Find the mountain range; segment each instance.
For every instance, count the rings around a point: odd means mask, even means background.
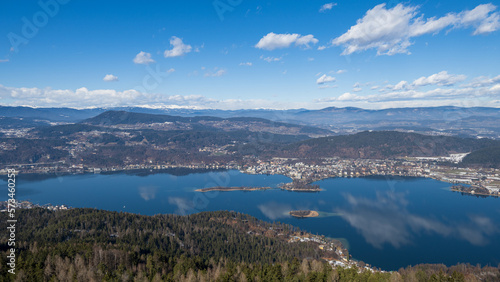
[[[364,109],[351,107],[341,108],[331,107],[318,110],[297,109],[285,110],[273,110],[265,109],[243,110],[191,109],[163,109],[132,107],[84,109],[58,108],[1,107],[0,108],[0,117],[19,118],[29,118],[34,119],[38,122],[55,122],[70,123],[79,122],[96,116],[109,110],[151,114],[173,115],[183,117],[190,117],[207,116],[220,118],[249,117],[267,119],[272,121],[317,127],[330,130],[335,134],[342,134],[360,132],[366,130],[394,130],[439,135],[451,135],[465,137],[485,137],[500,139],[500,109],[484,107],[432,107],[410,108],[395,108],[376,110]]]

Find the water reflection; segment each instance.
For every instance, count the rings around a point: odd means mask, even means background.
[[[138,189],[140,197],[146,201],[153,200],[156,198],[156,195],[158,188],[157,186],[142,186],[138,188]]]
[[[469,215],[464,222],[457,222],[443,221],[436,218],[426,217],[414,214],[408,211],[407,207],[408,203],[405,193],[399,193],[391,191],[377,192],[375,199],[371,199],[359,197],[355,197],[347,193],[343,195],[348,203],[349,207],[336,209],[340,216],[344,219],[362,235],[368,243],[377,248],[382,248],[385,243],[389,244],[396,248],[412,243],[412,238],[423,233],[439,235],[445,237],[457,237],[470,243],[477,246],[489,244],[489,236],[499,233],[499,229],[495,225],[489,217],[478,215]]]
[[[258,209],[267,217],[272,220],[277,220],[275,219],[281,218],[290,217],[289,213],[292,209],[290,205],[286,204],[282,204],[274,202],[269,202],[269,203],[258,205]]]
[[[177,208],[175,212],[176,214],[185,215],[189,213],[187,212],[195,208],[192,200],[190,201],[189,199],[181,197],[168,197],[168,203],[177,207]]]

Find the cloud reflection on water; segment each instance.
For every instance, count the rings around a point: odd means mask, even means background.
[[[381,248],[386,243],[398,248],[411,243],[414,236],[424,233],[429,234],[436,234],[445,237],[457,237],[470,243],[479,246],[488,244],[489,240],[488,237],[500,231],[488,217],[475,215],[470,215],[465,222],[447,222],[434,218],[430,218],[410,213],[407,209],[408,202],[404,193],[398,193],[391,191],[377,192],[375,199],[370,199],[359,197],[355,197],[350,194],[343,194],[351,208],[337,209],[341,217],[347,221],[350,225],[360,232],[368,243],[377,248]]]
[[[194,205],[192,200],[190,201],[189,199],[181,197],[168,197],[168,203],[177,207],[177,208],[175,212],[177,213],[175,214],[186,215],[189,211],[194,209]]]
[[[152,200],[155,199],[158,188],[157,186],[142,186],[138,188],[138,189],[140,197],[146,201]]]
[[[277,203],[273,202],[268,202],[270,203],[258,205],[258,208],[265,216],[272,220],[277,220],[275,219],[289,217],[289,212],[292,210],[290,205]]]

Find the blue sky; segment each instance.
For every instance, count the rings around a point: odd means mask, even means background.
[[[24,105],[40,107],[100,107],[123,106],[182,107],[232,109],[249,108],[312,108],[355,106],[369,108],[452,105],[500,107],[500,3],[489,1],[312,1],[258,1],[236,0],[194,1],[99,1],[57,0],[25,1],[4,0],[0,7],[0,105]]]

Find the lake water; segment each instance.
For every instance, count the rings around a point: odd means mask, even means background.
[[[201,172],[188,174],[176,172],[144,175],[119,173],[104,175],[74,175],[44,179],[19,175],[17,181],[17,200],[28,200],[40,204],[64,204],[74,207],[87,207],[151,215],[161,213],[189,214],[202,211],[231,210],[249,214],[263,220],[289,223],[310,232],[345,240],[353,257],[386,270],[396,270],[401,267],[423,263],[442,263],[450,265],[462,262],[496,265],[500,264],[500,198],[480,198],[449,191],[450,184],[430,179],[418,178],[390,178],[380,177],[328,179],[316,182],[324,191],[313,193],[306,193],[283,191],[279,189],[247,192],[239,191],[198,193],[195,189],[217,186],[265,186],[276,187],[279,183],[292,181],[287,177],[279,175],[249,175],[234,171]],[[319,211],[321,216],[315,218],[299,219],[288,216],[288,211],[296,209],[309,209]],[[7,200],[7,192],[0,195],[2,201]],[[7,187],[5,180],[0,180],[0,185]]]

